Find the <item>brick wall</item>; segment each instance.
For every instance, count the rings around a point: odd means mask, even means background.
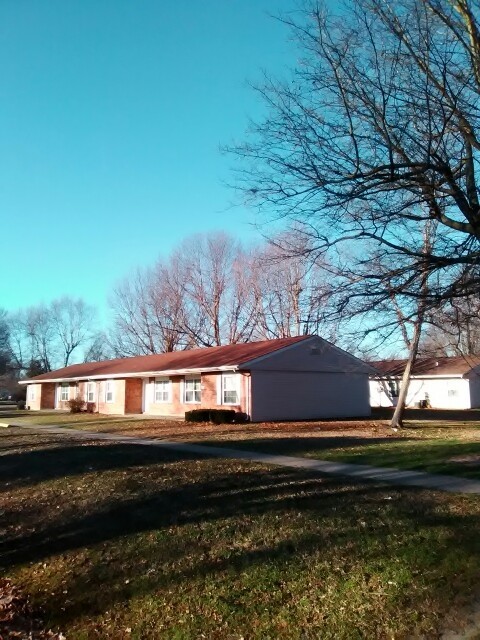
[[[183,403],[183,388],[184,376],[171,376],[171,403],[154,403],[154,384],[155,378],[148,379],[145,386],[146,394],[146,413],[160,415],[183,416],[185,412],[197,408],[226,408],[249,413],[248,386],[246,376],[240,375],[240,401],[238,405],[224,405],[218,404],[219,373],[201,374],[201,403]],[[95,381],[95,411],[104,414],[142,413],[144,387],[142,378],[113,379],[113,402],[106,402],[106,380]],[[35,400],[31,402],[27,401],[33,410],[57,408],[62,409],[69,409],[67,402],[58,400],[60,393],[55,382],[35,385]],[[86,400],[87,381],[69,384],[69,398],[79,397]]]
[[[217,373],[201,374],[201,403],[183,403],[183,384],[184,376],[170,376],[171,384],[172,401],[169,403],[157,403],[153,402],[154,396],[153,387],[155,378],[150,378],[148,382],[150,387],[147,391],[146,414],[162,415],[183,416],[186,411],[199,408],[223,408],[232,409],[236,411],[248,412],[247,385],[245,376],[240,376],[240,401],[238,405],[224,405],[218,404],[217,391],[221,374]]]

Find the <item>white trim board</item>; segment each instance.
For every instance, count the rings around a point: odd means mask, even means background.
[[[112,379],[137,378],[141,378],[190,375],[215,372],[225,372],[230,371],[235,372],[239,371],[237,365],[226,365],[219,367],[175,370],[161,370],[145,372],[110,374],[106,373],[101,375],[83,376],[67,378],[53,378],[38,380],[34,379],[19,381],[19,384],[26,384],[24,385],[35,384],[84,381]]]

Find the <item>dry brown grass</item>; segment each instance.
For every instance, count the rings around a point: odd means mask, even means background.
[[[10,428],[0,432],[0,565],[2,572],[29,597],[35,615],[38,611],[48,627],[62,630],[69,640],[106,638],[238,640],[329,638],[333,639],[438,638],[445,624],[460,630],[468,621],[468,608],[478,590],[480,499],[350,482],[304,472],[235,461],[183,455],[154,448],[104,442],[81,442],[65,437]]]
[[[149,437],[175,441],[224,440],[244,440],[262,438],[269,438],[330,436],[354,436],[360,434],[364,437],[377,437],[381,434],[388,438],[393,433],[388,428],[388,421],[371,419],[359,420],[326,421],[272,422],[222,425],[186,423],[183,419],[167,418],[148,418],[121,416],[109,416],[94,414],[74,414],[55,412],[31,412],[23,415],[11,414],[10,421],[21,424],[51,424],[79,429],[140,437]]]

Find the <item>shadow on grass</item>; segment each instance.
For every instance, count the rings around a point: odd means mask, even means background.
[[[136,533],[211,521],[232,516],[263,513],[269,511],[280,511],[286,508],[319,508],[312,500],[312,494],[324,501],[323,509],[334,497],[335,490],[341,486],[344,498],[350,491],[357,496],[368,494],[372,489],[368,486],[344,488],[344,483],[337,479],[325,479],[311,474],[276,468],[242,474],[240,490],[238,478],[232,473],[220,474],[213,479],[200,482],[185,482],[161,491],[157,486],[149,488],[132,485],[124,498],[107,499],[103,504],[96,504],[92,512],[71,517],[68,522],[55,521],[45,528],[22,538],[0,542],[0,565],[6,569],[18,563],[34,562],[81,547],[93,545]],[[185,458],[159,454],[155,459],[143,460],[141,464],[166,464],[185,460]],[[113,454],[121,457],[123,452],[114,446]],[[90,454],[95,458],[96,452],[90,448]]]
[[[177,454],[158,447],[130,444],[126,445],[107,442],[100,444],[93,440],[86,440],[77,444],[60,436],[51,438],[49,444],[31,451],[15,452],[23,444],[31,441],[31,434],[12,434],[13,443],[6,445],[0,440],[0,454],[2,463],[0,467],[0,494],[7,488],[26,486],[57,478],[76,476],[87,472],[129,468],[158,463],[177,462],[181,459],[199,459],[218,458],[207,453],[203,454],[181,452]],[[302,456],[311,452],[318,452],[340,447],[356,447],[368,444],[385,443],[383,438],[339,437],[335,438],[284,438],[239,440],[235,441],[204,440],[186,443],[203,446],[297,456]],[[388,442],[396,441],[392,437]]]
[[[32,435],[14,434],[14,444],[0,446],[1,463],[0,468],[0,491],[18,487],[34,485],[38,483],[55,479],[81,475],[89,472],[131,468],[160,463],[177,462],[181,459],[197,459],[199,455],[177,454],[149,446],[115,444],[110,442],[100,443],[86,439],[78,444],[60,437],[52,437],[48,443],[40,443],[41,447],[19,453],[18,448],[31,441]],[[17,451],[11,453],[7,451],[12,448]]]
[[[235,514],[241,504],[242,512],[281,508],[303,502],[311,490],[321,488],[323,494],[325,486],[338,487],[344,485],[344,481],[320,476],[314,473],[274,468],[242,475],[241,494],[235,476],[228,474],[203,483],[185,483],[165,491],[153,491],[147,486],[132,500],[127,498],[65,523],[56,522],[51,530],[47,528],[19,540],[4,540],[0,545],[0,564],[6,568],[19,562],[32,562],[84,545],[94,544],[135,532],[166,527]],[[60,437],[51,437],[48,448],[41,442],[36,449],[20,452],[2,452],[0,471],[0,486],[7,491],[48,481],[105,471],[128,470],[134,476],[146,468],[158,469],[173,463],[207,460],[212,456],[183,453],[148,446],[87,442],[65,446],[65,440]],[[35,442],[35,435],[18,433],[10,435],[17,449],[23,444]],[[369,487],[357,488],[352,484],[351,491],[357,494],[374,490]],[[358,445],[362,438],[347,438],[351,445]],[[229,447],[241,447],[245,442],[229,443]],[[328,439],[331,446],[338,443],[338,439]],[[289,444],[295,444],[294,440],[288,438]],[[302,498],[295,497],[298,490]]]
[[[476,421],[480,423],[480,409],[467,409],[463,410],[449,409],[424,409],[406,408],[404,415],[404,420],[433,421],[446,421],[465,422]],[[389,420],[393,415],[394,407],[373,407],[370,419],[376,419]]]
[[[89,554],[72,570],[67,569],[55,598],[46,588],[43,606],[54,623],[61,625],[82,617],[100,614],[139,595],[155,595],[199,582],[210,579],[222,585],[226,598],[236,579],[245,572],[276,568],[266,577],[265,590],[278,589],[279,581],[293,578],[285,571],[306,572],[313,556],[324,553],[323,566],[327,572],[340,563],[347,579],[350,568],[362,562],[377,569],[390,561],[426,577],[429,591],[428,606],[443,606],[445,578],[449,580],[449,593],[456,593],[456,575],[470,581],[463,567],[478,566],[480,560],[479,519],[476,513],[442,510],[430,492],[412,490],[401,492],[375,484],[356,484],[307,472],[273,467],[250,468],[247,464],[218,460],[210,467],[206,456],[178,454],[158,448],[106,443],[65,446],[65,440],[52,438],[51,448],[6,454],[1,457],[0,483],[9,483],[8,489],[77,475],[84,485],[92,471],[120,471],[115,494],[86,495],[81,508],[68,514],[52,505],[20,539],[15,528],[0,541],[0,565],[5,572],[32,562],[53,562],[73,551],[89,549]],[[449,562],[456,557],[451,576],[437,580],[431,579],[440,564]],[[2,525],[15,517],[6,511]],[[219,538],[224,541],[221,553],[216,548]],[[58,598],[62,598],[63,610],[58,607]]]
[[[426,472],[461,476],[480,480],[480,442],[445,440],[424,440],[406,437],[368,438],[339,436],[339,437],[312,438],[308,437],[298,438],[259,438],[233,441],[209,440],[199,440],[194,444],[252,451],[269,454],[312,458],[320,460],[334,460],[348,463],[413,470],[421,470]]]
[[[320,452],[340,448],[352,448],[374,444],[382,445],[386,443],[410,441],[410,438],[391,436],[387,438],[383,437],[376,438],[357,436],[339,436],[330,437],[297,437],[251,438],[220,440],[211,440],[205,439],[194,441],[189,441],[190,444],[259,452],[263,453],[302,457],[311,452]]]

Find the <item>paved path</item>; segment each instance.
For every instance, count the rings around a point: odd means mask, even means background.
[[[55,426],[29,425],[14,423],[0,423],[0,426],[6,426],[17,427],[80,439],[113,441],[118,443],[159,447],[168,450],[223,458],[243,460],[286,467],[302,469],[363,480],[372,480],[400,486],[411,486],[458,493],[480,494],[480,481],[446,475],[434,474],[418,471],[401,470],[393,468],[363,465],[263,453],[228,448],[169,441],[79,430]]]

